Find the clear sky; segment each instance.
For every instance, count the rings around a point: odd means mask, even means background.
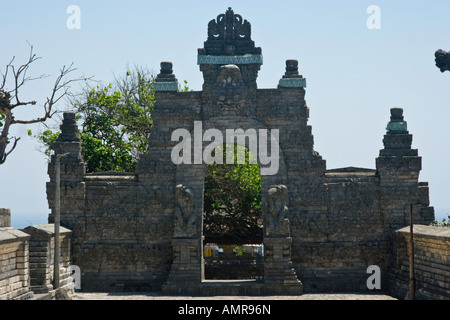
[[[196,63],[197,49],[202,47],[207,35],[207,23],[230,7],[252,24],[252,38],[261,49],[265,60],[258,77],[258,88],[275,88],[284,71],[285,59],[298,59],[301,74],[307,79],[306,100],[311,113],[309,123],[313,129],[315,148],[327,162],[327,169],[351,166],[373,168],[380,149],[391,107],[403,107],[409,131],[414,135],[413,148],[419,150],[423,165],[420,180],[430,182],[430,199],[438,218],[445,218],[449,212],[450,150],[450,72],[442,73],[435,67],[434,53],[437,49],[450,50],[450,4],[449,0],[415,1],[346,0],[292,1],[241,0],[169,1],[85,1],[2,1],[0,68],[2,73],[13,55],[17,65],[26,61],[30,42],[41,59],[31,66],[30,75],[49,74],[49,78],[29,83],[22,93],[23,99],[38,100],[38,106],[17,108],[16,118],[31,118],[40,115],[42,105],[60,68],[73,62],[77,70],[72,76],[93,76],[98,80],[109,82],[135,64],[146,67],[158,74],[160,61],[172,61],[175,75],[181,81],[186,79],[193,90],[201,90],[203,77]],[[28,127],[16,125],[10,135],[22,137],[17,147],[0,170],[0,207],[12,209],[12,226],[20,228],[30,224],[45,223],[49,212],[46,196],[47,159],[42,153],[38,142],[26,134]],[[80,8],[80,29],[69,29],[66,23],[72,13],[66,10],[72,4]],[[379,6],[380,29],[369,29],[367,23],[373,14],[366,11],[372,5]],[[34,132],[42,130],[43,126],[31,126]],[[64,110],[68,106],[63,102],[58,108]]]

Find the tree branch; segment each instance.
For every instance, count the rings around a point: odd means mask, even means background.
[[[46,75],[42,75],[38,77],[27,77],[27,72],[31,64],[42,57],[37,57],[33,52],[33,46],[30,45],[30,52],[29,57],[27,62],[19,67],[16,72],[15,66],[10,63],[7,67],[7,70],[9,67],[12,71],[14,80],[14,90],[9,91],[12,95],[11,99],[15,99],[16,103],[10,107],[13,108],[20,105],[24,104],[20,102],[19,95],[19,89],[27,82],[33,80],[41,79],[47,77]],[[3,80],[6,81],[6,78]]]
[[[31,124],[36,123],[43,122],[52,117],[57,111],[52,110],[54,107],[61,99],[69,94],[69,84],[78,81],[85,79],[86,78],[79,78],[66,80],[65,77],[70,73],[76,70],[73,66],[73,62],[69,67],[64,66],[60,71],[60,73],[55,82],[52,91],[51,96],[47,98],[47,100],[43,106],[44,112],[43,116],[35,119],[29,120],[19,120],[13,119],[11,124]],[[27,104],[37,104],[33,101]],[[16,103],[13,107],[19,106]],[[25,104],[24,102],[19,105]]]
[[[0,127],[2,127],[0,138],[0,164],[4,163],[6,159],[16,147],[20,138],[13,138],[8,137],[10,126],[14,124],[25,124],[42,123],[53,116],[57,111],[55,108],[62,98],[70,94],[69,90],[72,83],[77,81],[91,79],[83,77],[72,79],[65,78],[71,73],[76,70],[73,66],[73,62],[69,67],[63,66],[60,70],[60,72],[54,83],[51,93],[43,105],[44,114],[40,117],[29,120],[19,120],[14,118],[12,111],[15,107],[26,105],[35,105],[37,101],[21,101],[19,95],[19,89],[29,81],[40,79],[47,77],[45,74],[37,77],[31,77],[27,75],[28,70],[31,64],[40,58],[33,53],[33,46],[30,45],[30,53],[27,62],[16,69],[13,64],[15,57],[7,64],[5,73],[1,73],[2,79],[0,79],[0,112],[1,118]],[[10,74],[15,89],[8,91],[5,88]],[[5,147],[14,139],[12,147],[7,152]]]
[[[17,146],[17,142],[20,140],[20,136],[19,138],[14,137],[14,142],[12,147],[9,151],[4,153],[1,157],[0,160],[0,164],[3,164],[6,160],[6,159],[16,147]]]

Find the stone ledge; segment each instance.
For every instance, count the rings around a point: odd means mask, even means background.
[[[303,292],[303,287],[301,283],[266,283],[262,280],[205,280],[200,283],[182,286],[178,285],[163,285],[163,293],[167,295],[196,296],[249,296],[300,296]]]
[[[413,236],[418,236],[426,238],[435,239],[443,241],[450,241],[450,228],[442,227],[438,227],[422,225],[414,225],[413,228]],[[409,235],[410,231],[410,227],[408,226],[403,228],[396,231],[396,232],[405,236]]]
[[[39,225],[32,225],[23,229],[23,230],[32,234],[39,234],[49,236],[49,237],[54,235],[54,224],[43,224]],[[64,227],[60,226],[60,234],[63,235],[70,234],[73,232],[72,231]],[[39,240],[43,240],[41,239],[36,239]]]
[[[12,227],[0,227],[0,244],[4,244],[6,243],[24,241],[29,239],[30,235],[26,233]]]

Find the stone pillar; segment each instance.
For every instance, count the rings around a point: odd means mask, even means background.
[[[305,88],[306,86],[306,80],[303,76],[299,74],[298,69],[298,60],[294,59],[288,59],[290,60],[286,60],[286,71],[285,73],[280,80],[278,85],[278,89],[283,88]]]
[[[264,289],[266,294],[283,295],[298,295],[303,293],[303,284],[298,279],[291,260],[291,252],[292,240],[290,232],[287,203],[288,193],[287,187],[283,185],[271,186],[268,191],[266,203],[267,211],[265,215],[265,223],[264,252],[265,257],[264,266]]]
[[[264,240],[265,253],[264,276],[265,284],[288,284],[297,286],[301,284],[297,277],[292,265],[291,256],[292,237],[266,237]]]
[[[155,92],[178,92],[178,82],[173,72],[173,66],[172,62],[165,61],[160,64],[161,67],[160,72],[157,76],[153,85]]]
[[[198,235],[197,218],[197,213],[195,209],[195,196],[193,190],[182,184],[178,184],[175,189],[175,197],[176,201],[174,209],[174,232],[172,242],[173,260],[171,270],[167,281],[163,288],[163,292],[167,294],[174,294],[191,295],[200,294],[202,277],[204,273],[202,269],[204,264],[202,262],[203,255],[201,251],[202,245],[202,241]]]
[[[376,166],[378,174],[380,178],[381,196],[381,207],[384,213],[386,223],[391,227],[391,231],[394,231],[409,224],[409,205],[413,204],[414,223],[421,224],[431,223],[434,219],[434,212],[433,208],[428,206],[428,185],[424,183],[419,183],[419,174],[421,170],[421,158],[418,154],[418,150],[411,148],[413,137],[407,130],[407,123],[404,119],[403,114],[403,109],[399,108],[391,108],[391,119],[386,128],[387,132],[383,139],[384,149],[380,150],[380,154],[376,161]]]
[[[55,237],[53,224],[47,224],[45,225],[35,225],[25,228],[24,231],[31,236],[29,243],[30,255],[29,253],[31,290],[35,293],[46,293],[53,290],[54,246]],[[70,243],[71,231],[61,226],[60,247],[60,261],[59,265],[60,273],[60,281],[59,283],[61,287],[67,285],[67,280],[70,275],[69,268],[71,264],[70,247]]]
[[[10,209],[0,208],[0,227],[11,227],[11,214]]]
[[[0,227],[0,300],[26,300],[34,298],[34,294],[30,289],[29,254],[29,243],[30,235],[20,230],[10,227]]]
[[[55,199],[55,167],[56,155],[63,155],[60,160],[60,179],[61,183],[60,202],[61,225],[72,229],[76,222],[77,217],[84,213],[85,187],[84,179],[85,171],[85,166],[81,154],[81,143],[79,135],[77,131],[76,114],[72,112],[65,112],[63,122],[61,126],[61,133],[59,137],[55,142],[53,146],[55,153],[51,158],[51,161],[48,166],[48,173],[51,181],[47,183],[47,196],[52,213],[49,216],[49,223],[54,222]]]
[[[199,261],[199,251],[201,247],[201,242],[197,239],[172,239],[173,255],[173,259],[172,268],[164,290],[173,294],[185,292],[186,288],[181,288],[185,286],[197,285],[201,283],[202,279],[201,265]],[[179,292],[174,292],[174,290],[183,290]]]

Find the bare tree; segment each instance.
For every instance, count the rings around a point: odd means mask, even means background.
[[[76,70],[73,67],[73,62],[69,67],[63,66],[60,70],[59,74],[54,83],[51,93],[47,98],[43,106],[43,115],[37,118],[26,120],[16,119],[14,116],[14,109],[21,106],[32,105],[36,105],[37,101],[21,101],[19,93],[24,85],[30,81],[44,78],[48,75],[42,75],[35,77],[31,77],[27,75],[29,69],[31,64],[40,58],[33,53],[33,46],[30,45],[30,54],[26,63],[17,68],[13,64],[15,57],[6,65],[5,73],[1,72],[0,85],[0,127],[1,131],[0,138],[0,165],[4,163],[9,155],[13,152],[16,147],[20,137],[9,137],[9,131],[12,125],[17,124],[27,124],[42,123],[53,116],[57,112],[56,107],[57,103],[64,97],[69,94],[70,83],[84,79],[86,78],[67,79],[67,75]],[[12,90],[5,89],[8,82],[12,84]],[[13,144],[7,150],[9,143]]]

